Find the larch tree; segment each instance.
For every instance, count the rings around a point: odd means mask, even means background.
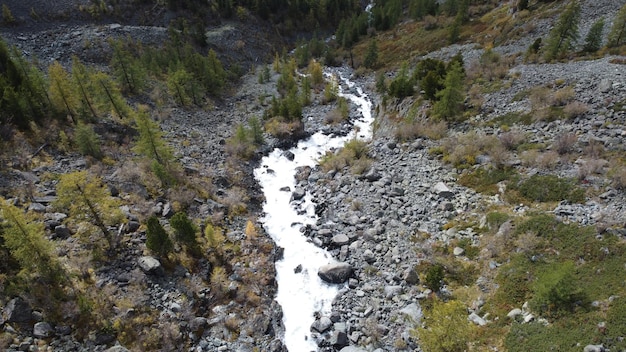
[[[579,0],[572,0],[566,7],[553,28],[550,32],[546,43],[544,56],[546,60],[553,60],[561,57],[574,48],[579,37],[579,24],[581,13],[581,6]]]
[[[77,56],[72,56],[72,80],[79,94],[80,108],[81,113],[86,120],[96,121],[98,117],[98,112],[96,111],[96,107],[93,101],[94,92],[95,90],[91,79],[92,75],[90,71],[80,61]],[[87,116],[91,114],[91,117]]]
[[[626,3],[620,9],[613,21],[612,27],[608,37],[608,47],[615,47],[620,46],[626,43]]]
[[[125,222],[125,218],[120,209],[120,202],[111,196],[109,190],[99,177],[90,174],[86,171],[79,171],[62,175],[57,186],[57,198],[54,204],[58,209],[69,212],[70,220],[79,223],[93,224],[102,234],[107,243],[110,250],[115,250],[119,241],[118,235],[115,231],[111,231],[108,227],[121,226]],[[86,233],[83,235],[90,235],[90,233]]]
[[[0,234],[4,241],[4,245],[8,248],[11,255],[20,265],[22,269],[22,274],[29,276],[33,274],[38,274],[43,278],[57,283],[62,273],[62,269],[54,250],[55,246],[52,242],[45,238],[44,223],[38,219],[31,213],[25,213],[20,209],[10,204],[0,196]]]
[[[373,68],[377,65],[378,59],[378,48],[376,39],[372,39],[368,47],[365,58],[364,59],[364,63],[365,67],[369,68]]]
[[[59,62],[55,61],[50,65],[48,70],[50,86],[49,89],[50,98],[54,108],[58,111],[70,116],[75,124],[78,122],[77,117],[77,113],[80,103],[79,97],[78,97],[72,84],[71,78],[67,71],[63,68]]]

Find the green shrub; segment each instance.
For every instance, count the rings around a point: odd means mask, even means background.
[[[583,307],[588,304],[586,295],[580,284],[576,279],[575,264],[571,261],[566,261],[551,265],[544,269],[539,275],[533,286],[533,299],[529,302],[532,309],[540,314],[544,314],[550,317],[558,317],[563,314],[573,312],[576,307]]]
[[[444,276],[444,267],[440,264],[431,265],[427,270],[424,284],[428,288],[435,292],[439,292],[443,284]]]
[[[491,212],[486,214],[486,222],[490,229],[495,230],[496,230],[510,218],[508,214],[499,212]]]
[[[549,202],[567,200],[571,202],[579,203],[585,200],[584,189],[577,187],[571,179],[566,179],[553,175],[539,175],[535,174],[528,179],[520,183],[517,188],[522,196],[532,201],[545,202]]]
[[[494,168],[486,169],[488,168],[477,168],[472,171],[466,172],[459,177],[458,181],[461,185],[472,188],[478,192],[491,195],[499,193],[497,185],[500,182],[513,179],[517,175],[514,169],[510,168],[504,168],[500,169]]]

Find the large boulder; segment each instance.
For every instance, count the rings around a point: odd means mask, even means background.
[[[4,321],[11,323],[28,323],[33,319],[32,314],[32,309],[28,303],[20,298],[18,297],[13,299],[8,302],[3,311],[3,315]]]
[[[323,281],[331,283],[342,283],[348,280],[352,276],[353,270],[352,266],[350,264],[343,262],[338,262],[325,265],[319,268],[318,275]]]
[[[160,262],[155,258],[151,256],[143,256],[139,258],[138,263],[139,267],[147,274],[151,274],[158,275],[162,274],[163,269],[162,268]]]

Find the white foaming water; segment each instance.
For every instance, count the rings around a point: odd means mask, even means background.
[[[357,105],[362,116],[355,124],[355,130],[345,137],[333,137],[316,133],[290,150],[295,156],[293,161],[288,160],[280,149],[276,149],[261,160],[261,166],[255,170],[255,176],[262,188],[266,199],[263,209],[265,214],[261,220],[266,230],[277,244],[284,249],[284,257],[276,263],[278,290],[276,300],[282,306],[285,331],[284,342],[289,351],[296,352],[317,351],[317,346],[310,335],[310,327],[314,320],[314,313],[318,312],[324,315],[330,314],[332,302],[341,285],[331,285],[324,282],[317,275],[319,267],[335,261],[326,251],[310,243],[300,230],[304,225],[316,223],[315,209],[310,194],[306,193],[303,203],[296,210],[290,201],[295,185],[295,177],[296,168],[302,166],[314,167],[318,163],[318,159],[328,150],[340,147],[351,138],[370,139],[372,134],[372,126],[371,103],[357,86],[356,93],[339,93]],[[345,78],[340,79],[353,91],[354,83]],[[301,264],[302,271],[298,274],[293,270]],[[290,191],[280,191],[285,187],[289,187]]]

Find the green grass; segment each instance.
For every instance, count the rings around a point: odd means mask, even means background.
[[[528,125],[532,124],[533,120],[531,114],[527,113],[515,112],[510,112],[503,115],[498,116],[494,118],[490,121],[490,125],[495,126],[500,126],[504,125],[508,126],[512,126],[516,124]]]

